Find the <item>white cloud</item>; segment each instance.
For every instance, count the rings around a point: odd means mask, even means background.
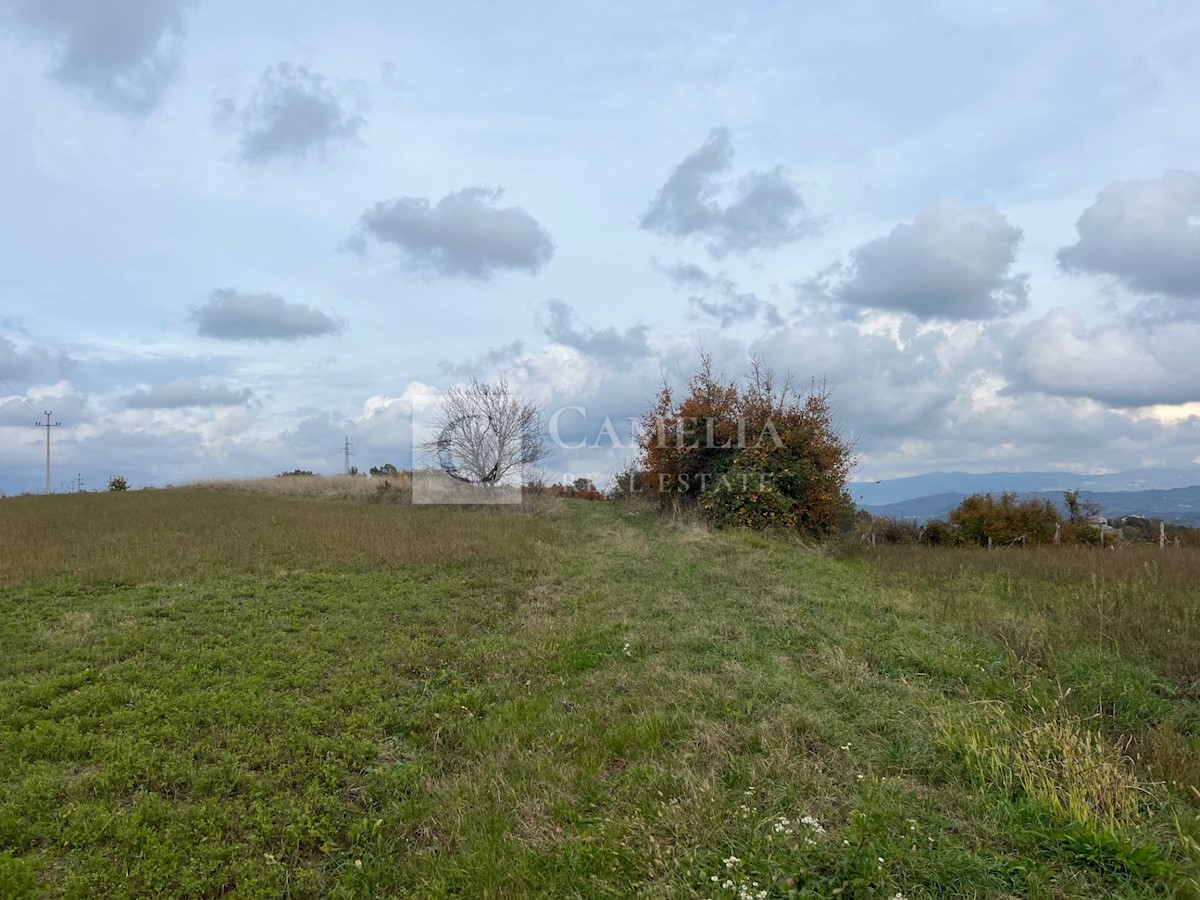
[[[783,324],[783,319],[776,305],[761,300],[754,292],[740,290],[737,284],[723,271],[714,275],[692,263],[679,263],[662,269],[676,287],[689,291],[688,303],[690,316],[697,319],[713,319],[723,327],[730,327],[753,320],[761,313],[766,324],[775,328]]]
[[[827,297],[854,307],[910,312],[923,318],[962,319],[985,319],[1012,314],[1028,306],[1028,275],[1012,272],[1022,232],[991,206],[969,207],[942,200],[923,209],[910,224],[898,224],[888,234],[854,248],[848,268],[836,267],[804,286],[808,296]]]
[[[219,289],[214,292],[208,301],[194,310],[192,314],[199,335],[233,341],[297,340],[301,338],[341,334],[346,324],[320,311],[304,305],[287,301],[277,295],[267,294],[248,294],[229,289]]]
[[[556,343],[571,347],[588,357],[603,363],[616,364],[650,356],[651,351],[647,341],[648,327],[643,325],[630,326],[622,333],[611,327],[600,330],[576,324],[574,310],[561,300],[550,300],[545,305],[547,318],[544,328],[547,337]]]
[[[11,0],[7,2],[18,23],[35,39],[49,46],[54,58],[53,75],[62,82],[76,88],[105,105],[130,112],[144,113],[155,107],[178,66],[181,44],[187,28],[187,13],[194,0]]]
[[[447,195],[432,206],[425,198],[409,197],[380,202],[362,214],[358,230],[348,242],[351,248],[365,253],[368,239],[394,246],[404,262],[416,269],[447,277],[459,276],[482,281],[490,280],[497,270],[522,269],[534,274],[551,259],[555,246],[546,230],[523,207],[498,207],[503,190],[478,187],[465,188]]]
[[[188,379],[177,379],[168,383],[140,389],[125,396],[125,406],[132,409],[173,409],[193,407],[221,407],[245,405],[252,395],[248,389],[235,390],[227,386],[205,384]]]
[[[366,120],[352,109],[355,103],[344,88],[332,83],[325,77],[302,66],[284,61],[266,69],[260,78],[254,94],[242,105],[227,97],[218,103],[218,117],[236,122],[240,128],[240,152],[243,160],[258,162],[281,158],[304,159],[321,156],[331,144],[355,141]]]
[[[1134,292],[1147,295],[1163,294],[1178,300],[1200,301],[1200,172],[1173,169],[1157,179],[1115,182],[1102,190],[1093,204],[1083,212],[1077,223],[1079,241],[1058,251],[1058,261],[1069,272],[1111,275]]]
[[[722,206],[718,198],[728,188],[722,179],[732,168],[734,149],[729,129],[717,128],[712,131],[704,143],[675,167],[640,220],[640,228],[670,237],[683,239],[695,236],[704,240],[709,253],[716,258],[730,253],[771,250],[819,230],[820,222],[811,215],[796,185],[790,181],[782,166],[767,172],[750,172],[737,182],[732,198]]]
[[[1200,400],[1200,368],[1195,365],[1195,348],[1200,342],[1200,324],[1184,324],[1148,330],[1115,323],[1089,328],[1078,314],[1056,309],[1019,330],[1012,341],[1008,365],[1016,386],[1062,397],[1089,398],[1116,408],[1134,408],[1160,404],[1181,404]]]
[[[16,380],[31,380],[44,377],[52,373],[66,373],[76,364],[65,352],[52,353],[43,347],[35,345],[28,341],[17,341],[0,333],[0,378]]]

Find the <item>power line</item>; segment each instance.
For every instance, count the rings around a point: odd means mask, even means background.
[[[21,394],[16,391],[6,380],[0,377],[0,383],[9,391],[11,395],[15,397],[31,410],[37,413],[37,409]]]
[[[45,482],[45,495],[51,494],[50,468],[50,454],[51,442],[50,437],[52,428],[61,426],[62,422],[51,422],[52,411],[45,411],[46,423],[37,422],[34,426],[46,428],[46,459]]]

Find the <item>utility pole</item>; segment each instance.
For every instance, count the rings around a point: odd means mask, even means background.
[[[350,457],[354,455],[351,451],[351,443],[347,435],[344,444],[344,474],[350,474]]]
[[[81,473],[77,473],[75,481],[75,492],[83,492],[84,480]]]
[[[37,422],[34,426],[46,428],[46,458],[45,481],[45,495],[51,494],[50,467],[51,428],[61,426],[61,422],[51,422],[52,411],[45,411],[46,423]]]

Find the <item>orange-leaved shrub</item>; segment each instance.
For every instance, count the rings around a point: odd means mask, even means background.
[[[1031,499],[1023,501],[1014,492],[1004,492],[998,498],[988,494],[975,494],[964,499],[949,515],[949,522],[957,528],[957,543],[986,545],[989,538],[995,543],[1013,543],[1024,540],[1030,543],[1053,543],[1056,527],[1062,517],[1061,512],[1048,500]],[[1074,537],[1073,528],[1070,536],[1059,533],[1064,542],[1070,542]]]
[[[658,499],[663,506],[693,506],[713,523],[758,528],[779,526],[815,535],[837,531],[849,501],[845,483],[854,462],[852,444],[840,435],[835,422],[828,390],[821,384],[804,395],[794,389],[790,377],[781,381],[760,360],[753,360],[750,373],[742,381],[726,380],[714,372],[711,357],[702,353],[698,369],[679,396],[664,380],[652,409],[642,419],[638,437],[639,461],[643,492]]]

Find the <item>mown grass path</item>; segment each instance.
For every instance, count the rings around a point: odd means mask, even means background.
[[[1153,660],[1084,644],[1059,654],[1013,649],[1021,620],[1005,609],[1004,629],[946,615],[945,579],[900,578],[868,561],[838,558],[781,537],[665,525],[655,516],[608,504],[569,503],[533,516],[186,492],[120,497],[121,513],[97,540],[110,551],[145,531],[180,535],[148,556],[139,544],[118,560],[79,543],[26,578],[16,557],[0,565],[0,896],[735,896],[742,889],[767,896],[1064,897],[1187,895],[1196,875],[1196,807],[1187,803],[1196,754],[1197,695]],[[1137,798],[1118,821],[1102,825],[1055,812],[1054,789],[995,776],[997,753],[1011,770],[1027,757],[1037,772],[1059,763],[1056,751],[1032,758],[1020,736],[1049,721],[1060,741],[1096,737],[1098,765],[1116,761],[1111,784]],[[53,514],[26,506],[0,521],[8,548],[53,527]],[[1121,741],[1132,734],[1177,776],[1168,780]],[[975,714],[982,708],[1007,717],[1003,728]],[[1056,778],[1071,788],[1079,778],[1059,765]]]

